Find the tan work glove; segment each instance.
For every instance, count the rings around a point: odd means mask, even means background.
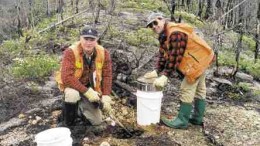
[[[111,106],[112,101],[110,96],[106,95],[103,95],[101,101],[103,104],[103,108],[104,112],[110,113],[112,109]]]
[[[146,73],[144,76],[144,78],[148,79],[153,78],[159,77],[158,76],[158,75],[155,69],[154,71]]]
[[[99,96],[100,96],[98,92],[95,91],[91,88],[89,88],[84,94],[85,98],[86,96],[90,102],[97,102],[101,99],[100,98]]]
[[[153,84],[157,89],[162,90],[167,83],[168,79],[165,75],[161,75],[163,76],[156,78],[154,82],[153,83]]]

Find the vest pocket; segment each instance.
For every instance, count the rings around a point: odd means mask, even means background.
[[[189,53],[185,55],[181,62],[180,67],[179,65],[179,70],[186,76],[192,75],[193,74],[198,71],[201,67],[201,66],[198,59],[194,58],[196,57],[194,56]]]

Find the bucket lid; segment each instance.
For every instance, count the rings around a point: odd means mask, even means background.
[[[58,128],[54,128],[48,129],[39,133],[35,136],[35,140],[36,142],[45,143],[49,143],[61,140],[65,138],[70,138],[70,133],[71,135],[70,129],[69,129],[65,127],[56,127]]]

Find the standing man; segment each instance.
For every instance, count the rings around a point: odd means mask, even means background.
[[[83,117],[93,125],[100,125],[102,122],[102,113],[100,109],[102,104],[103,111],[110,112],[111,108],[111,99],[109,95],[111,91],[112,83],[112,65],[110,55],[107,49],[105,49],[97,43],[98,37],[98,33],[96,29],[90,28],[83,28],[80,34],[80,40],[70,47],[64,51],[60,72],[56,73],[56,80],[58,83],[60,90],[64,92],[64,105],[63,110],[64,124],[67,126],[73,126],[75,118],[79,115],[83,115]]]
[[[144,77],[147,78],[156,78],[154,82],[154,86],[161,90],[167,83],[169,77],[173,76],[177,72],[180,76],[184,77],[181,84],[181,98],[180,109],[178,115],[175,119],[170,119],[162,118],[162,122],[166,125],[173,128],[186,128],[189,122],[196,125],[202,125],[205,108],[206,87],[205,80],[205,71],[210,65],[213,59],[214,55],[213,50],[209,47],[205,41],[195,34],[192,27],[186,24],[180,23],[175,23],[166,21],[162,14],[158,13],[152,13],[148,18],[147,23],[147,27],[151,28],[155,33],[159,34],[159,40],[160,44],[159,55],[156,70],[145,74]],[[194,99],[194,112],[190,118],[192,107],[192,103]],[[159,73],[160,77],[157,77]]]

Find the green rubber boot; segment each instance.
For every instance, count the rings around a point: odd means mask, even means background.
[[[180,106],[180,109],[178,115],[175,119],[171,119],[163,118],[161,119],[164,124],[169,127],[179,129],[186,129],[188,126],[189,119],[192,107],[193,106],[189,103],[186,103],[182,102]]]
[[[194,107],[194,111],[190,119],[189,118],[189,122],[195,125],[201,125],[203,124],[203,120],[205,109],[205,100],[203,99],[195,99]]]

